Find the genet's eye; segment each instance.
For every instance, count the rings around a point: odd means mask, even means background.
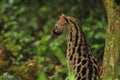
[[[57,28],[56,30],[55,28],[55,32],[58,32]]]
[[[53,29],[52,32],[54,35],[60,35],[62,33],[56,29]]]

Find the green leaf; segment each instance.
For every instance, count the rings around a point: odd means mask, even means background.
[[[49,9],[45,6],[44,6],[40,8],[40,12],[47,12],[47,9]]]
[[[52,37],[49,35],[44,35],[40,41],[40,43],[45,43]]]
[[[8,0],[9,4],[13,4],[14,0]]]
[[[47,80],[45,73],[42,71],[37,74],[39,74],[38,79],[39,80]]]
[[[5,73],[1,76],[0,76],[2,79],[3,80],[18,80],[18,78],[14,76],[7,73]]]

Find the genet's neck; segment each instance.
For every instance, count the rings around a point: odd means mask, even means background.
[[[68,37],[68,47],[72,46],[76,47],[80,45],[79,44],[83,45],[87,43],[85,39],[85,36],[81,28],[81,26],[80,28],[78,24],[73,22],[74,21],[70,21],[72,26],[68,27],[70,28],[70,31]]]

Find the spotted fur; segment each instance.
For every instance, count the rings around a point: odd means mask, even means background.
[[[73,17],[67,16],[63,14],[60,17],[59,21],[56,23],[54,29],[52,30],[52,34],[55,35],[66,34],[68,38],[68,44],[67,51],[66,55],[68,60],[69,60],[69,64],[74,71],[74,72],[76,76],[76,80],[100,80],[99,72],[98,68],[98,64],[96,58],[95,58],[91,49],[87,43],[87,41],[86,41],[84,33],[78,23]]]

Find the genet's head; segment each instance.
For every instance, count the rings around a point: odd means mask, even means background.
[[[67,16],[63,14],[62,14],[59,19],[57,23],[56,23],[54,28],[53,28],[51,32],[53,36],[54,35],[57,36],[63,34],[67,34],[68,33],[70,28],[69,27],[71,26],[70,21],[71,20],[74,18]]]

